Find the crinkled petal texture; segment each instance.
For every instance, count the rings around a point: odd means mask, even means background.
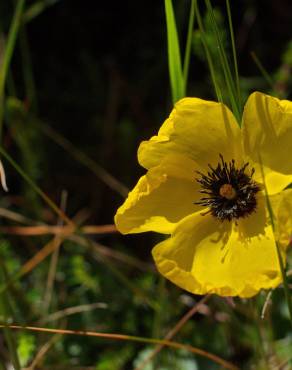
[[[245,156],[250,159],[256,170],[255,175],[255,180],[261,181],[261,175],[260,166],[263,166],[269,194],[275,194],[285,188],[288,184],[292,182],[292,161],[287,159],[287,150],[291,149],[292,137],[292,102],[286,100],[282,100],[257,92],[251,94],[245,106],[243,116],[243,144]]]
[[[208,164],[217,165],[220,159],[219,154],[223,154],[225,161],[234,158],[241,158],[241,149],[240,130],[233,115],[227,107],[220,103],[210,102],[195,98],[186,98],[179,101],[169,117],[162,126],[157,136],[141,144],[138,153],[139,162],[149,170],[146,175],[141,178],[122,206],[118,209],[115,220],[118,230],[125,234],[152,231],[169,234],[180,220],[201,208],[194,204],[200,199],[199,187],[196,181],[196,171],[206,171]]]
[[[283,250],[292,245],[292,189],[287,189],[281,193],[276,196],[269,198],[277,200],[272,204],[273,211],[276,217],[276,237],[280,244]]]
[[[221,153],[226,161],[233,159],[241,159],[241,133],[237,123],[233,115],[227,107],[220,103],[206,101],[196,98],[184,98],[176,103],[174,108],[169,117],[164,123],[159,131],[158,135],[153,137],[148,141],[141,142],[138,152],[138,159],[140,164],[147,169],[151,168],[158,165],[164,157],[174,153],[179,153],[194,160],[201,168],[206,169],[208,164],[217,165]]]
[[[259,197],[258,204],[258,210],[247,218],[239,220],[237,224],[225,222],[221,222],[210,215],[202,216],[200,212],[191,215],[182,220],[177,226],[170,238],[155,246],[153,250],[153,256],[159,271],[167,278],[182,288],[195,294],[215,293],[222,296],[231,296],[250,297],[258,293],[260,289],[269,289],[278,286],[282,280],[272,227],[269,226],[264,197]],[[279,232],[284,233],[291,218],[292,206],[292,191],[286,191],[285,195],[271,197],[278,219],[282,221],[284,225]],[[287,233],[280,238],[283,253],[289,236]]]
[[[130,233],[137,233],[147,231],[153,231],[170,234],[176,225],[181,219],[201,208],[193,203],[198,199],[199,187],[195,179],[195,169],[198,167],[194,161],[182,155],[176,154],[165,157],[159,165],[150,169],[145,176],[141,177],[134,189],[129,193],[128,197],[124,203],[118,210],[115,217],[115,222],[119,231],[125,234]]]
[[[185,290],[197,294],[215,293],[222,296],[252,297],[262,289],[272,289],[282,282],[275,241],[279,243],[284,262],[286,247],[291,242],[292,220],[292,190],[284,190],[292,181],[292,161],[288,158],[292,140],[292,103],[256,92],[249,97],[244,110],[242,131],[238,126],[233,115],[227,107],[220,103],[210,102],[195,98],[184,98],[176,104],[168,119],[164,122],[157,135],[141,143],[138,152],[139,163],[149,171],[139,181],[122,206],[118,209],[115,220],[118,230],[125,234],[154,231],[171,235],[168,239],[158,244],[153,250],[153,255],[159,271],[167,278]],[[275,217],[276,231],[272,229],[263,191],[257,193],[257,208],[252,214],[235,222],[221,221],[209,214],[202,215],[202,207],[195,204],[201,196],[199,185],[196,179],[196,171],[206,173],[209,165],[216,167],[220,159],[221,154],[227,164],[234,159],[239,168],[248,161],[251,168],[255,170],[253,178],[257,183],[262,183],[264,171],[265,181]]]

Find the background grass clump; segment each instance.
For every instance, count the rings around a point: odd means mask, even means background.
[[[0,318],[3,325],[14,323],[28,326],[124,334],[136,337],[163,338],[177,325],[185,314],[191,313],[173,340],[199,348],[228,361],[241,369],[291,369],[292,339],[287,308],[282,287],[272,293],[270,300],[265,292],[252,299],[231,301],[213,296],[196,305],[203,298],[187,294],[158,276],[151,259],[150,249],[159,239],[153,234],[130,236],[117,235],[112,225],[115,211],[143,171],[137,164],[136,153],[139,142],[153,135],[172,107],[172,100],[181,94],[212,100],[217,99],[204,50],[204,40],[214,64],[214,73],[224,101],[231,105],[230,92],[224,83],[224,72],[216,54],[216,38],[212,32],[212,18],[199,1],[201,24],[205,31],[203,36],[197,19],[189,29],[190,1],[173,1],[180,53],[186,57],[172,66],[184,81],[169,81],[167,31],[163,1],[94,2],[55,0],[13,0],[0,2],[0,145],[1,159],[5,167],[9,192],[0,191]],[[20,369],[173,370],[221,369],[221,365],[203,356],[196,356],[188,351],[165,348],[150,359],[154,347],[153,343],[114,340],[83,336],[9,329],[5,326],[0,333],[0,369]],[[272,2],[238,0],[231,10],[234,30],[242,103],[252,90],[258,90],[291,100],[292,36],[291,29],[292,3],[284,0]],[[229,41],[229,26],[225,3],[213,1],[212,5],[226,55],[231,66],[234,49]],[[178,95],[171,95],[171,82],[177,87]],[[79,228],[74,234],[70,228],[72,223]],[[234,97],[237,82],[232,80]],[[63,226],[67,233],[58,233]]]

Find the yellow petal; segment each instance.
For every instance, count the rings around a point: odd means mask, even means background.
[[[270,197],[272,205],[273,213],[275,216],[276,232],[276,236],[281,247],[284,252],[288,246],[291,246],[292,242],[292,189],[288,189],[274,197]]]
[[[254,168],[255,171],[253,177],[254,180],[259,183],[263,183],[263,178],[261,168],[262,168],[267,189],[269,195],[273,195],[279,193],[289,185],[292,181],[292,175],[286,175],[282,173],[274,171],[268,167],[255,162],[251,158],[246,158],[246,162],[249,162],[250,168]]]
[[[241,153],[240,130],[233,115],[227,107],[220,103],[206,101],[196,98],[185,98],[177,102],[168,119],[163,124],[157,136],[152,137],[149,141],[142,142],[138,151],[138,159],[140,164],[147,169],[158,165],[164,157],[172,153],[180,153],[192,159],[202,167],[206,169],[208,163],[215,166],[219,161],[219,154],[221,153],[226,161],[233,159],[241,159]]]
[[[196,180],[196,176],[195,172],[196,166],[195,162],[181,155],[170,155],[162,161],[160,165],[149,170],[145,176],[141,177],[134,189],[129,193],[128,197],[124,203],[118,210],[115,217],[115,222],[119,231],[125,234],[130,233],[137,233],[147,231],[154,231],[162,233],[171,233],[177,222],[187,215],[199,209],[194,203],[198,198],[198,190],[199,186]]]
[[[153,255],[159,271],[167,278],[182,288],[196,294],[214,293],[223,296],[231,296],[250,297],[258,293],[259,289],[269,289],[278,286],[281,282],[281,278],[272,227],[266,225],[266,217],[264,205],[261,201],[256,212],[245,219],[238,220],[237,224],[226,221],[220,222],[210,215],[201,216],[199,212],[187,217],[179,223],[170,238],[157,245],[153,250]]]
[[[292,102],[281,100],[255,91],[249,98],[245,106],[243,117],[243,134],[244,148],[246,156],[251,158],[255,162],[259,162],[259,155],[260,155],[263,165],[273,171],[288,176],[287,181],[292,181],[292,161],[288,153],[291,147],[292,139]]]

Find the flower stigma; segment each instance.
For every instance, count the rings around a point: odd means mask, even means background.
[[[201,177],[195,180],[201,185],[200,193],[206,194],[207,196],[200,199],[196,204],[210,208],[207,212],[203,213],[204,215],[210,213],[215,217],[222,221],[226,220],[230,221],[236,219],[247,217],[256,210],[257,204],[256,194],[260,191],[260,185],[253,180],[252,177],[255,171],[253,167],[249,172],[248,169],[249,163],[246,163],[239,168],[236,167],[234,158],[229,163],[225,162],[222,155],[219,154],[221,160],[215,169],[208,163],[209,170],[206,175],[198,171],[197,172]]]
[[[230,200],[235,198],[237,194],[235,189],[233,188],[231,184],[223,184],[220,188],[219,193],[222,197],[226,197],[225,198]]]

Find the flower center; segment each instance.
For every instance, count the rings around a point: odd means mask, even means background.
[[[236,168],[234,159],[228,163],[224,161],[223,157],[220,153],[220,161],[215,169],[209,164],[209,170],[206,175],[200,172],[197,173],[201,176],[196,180],[201,186],[200,194],[201,193],[208,195],[207,196],[194,203],[210,208],[206,213],[210,213],[215,217],[221,220],[230,220],[246,217],[256,210],[257,202],[256,195],[260,190],[260,185],[255,182],[252,178],[254,171],[253,167],[249,172],[248,169],[249,163],[245,163],[242,167]]]
[[[219,193],[222,197],[226,197],[225,198],[230,200],[235,198],[237,194],[235,189],[233,188],[231,184],[223,184],[220,188]]]

